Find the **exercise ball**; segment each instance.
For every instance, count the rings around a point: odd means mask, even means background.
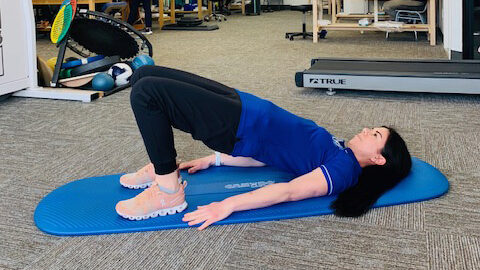
[[[154,60],[148,55],[140,55],[136,57],[135,57],[133,61],[132,62],[132,66],[134,70],[135,70],[142,66],[147,65],[155,65]]]
[[[110,68],[107,73],[113,78],[116,86],[122,86],[128,84],[130,78],[133,73],[132,69],[128,64],[124,63],[119,63],[115,64],[111,67]]]
[[[92,85],[95,90],[100,91],[107,91],[111,90],[114,86],[114,79],[109,75],[105,73],[97,73],[92,80]]]
[[[58,57],[54,57],[49,59],[48,58],[47,63],[48,66],[53,72],[56,64],[57,58]]]

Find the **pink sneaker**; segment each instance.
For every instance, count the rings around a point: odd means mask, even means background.
[[[152,184],[155,178],[155,172],[154,167],[152,163],[150,163],[135,173],[132,173],[126,174],[120,177],[120,184],[125,187],[127,188],[136,189],[150,187]]]
[[[185,200],[185,194],[184,189],[186,186],[186,182],[181,183],[181,178],[179,178],[180,186],[178,190],[174,193],[160,186],[154,181],[153,185],[135,197],[131,199],[118,202],[116,206],[116,210],[119,215],[130,220],[141,220],[155,217],[175,214],[181,212],[187,208],[187,203]]]

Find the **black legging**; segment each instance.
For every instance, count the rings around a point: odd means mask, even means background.
[[[145,26],[151,28],[152,26],[152,19],[151,4],[151,0],[131,0],[130,3],[129,7],[130,11],[129,16],[127,22],[132,25],[137,20],[138,16],[138,12],[139,4],[142,3],[145,13]]]
[[[161,175],[173,172],[176,168],[176,152],[174,146],[172,127],[176,128],[191,134],[194,139],[200,140],[211,149],[224,153],[230,154],[233,150],[236,140],[236,134],[241,114],[241,101],[235,89],[226,86],[217,82],[183,71],[157,66],[143,66],[135,71],[131,78],[131,82],[133,86],[131,94],[131,105],[148,154],[157,174]]]

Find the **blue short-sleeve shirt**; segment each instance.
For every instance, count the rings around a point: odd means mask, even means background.
[[[351,149],[345,147],[344,143],[338,140],[325,129],[312,121],[295,115],[277,106],[271,102],[241,91],[237,90],[242,103],[242,111],[237,133],[238,140],[231,155],[250,157],[266,164],[294,174],[299,177],[320,167],[327,181],[328,187],[327,195],[338,194],[357,183],[361,168]]]

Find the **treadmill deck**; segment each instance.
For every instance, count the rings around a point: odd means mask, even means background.
[[[403,60],[353,60],[331,59],[328,58],[324,59],[316,59],[312,60],[313,64],[307,73],[314,74],[360,75],[371,76],[396,76],[401,77],[405,76],[418,77],[458,78],[473,79],[480,79],[480,61],[456,61],[434,60],[407,61]]]

